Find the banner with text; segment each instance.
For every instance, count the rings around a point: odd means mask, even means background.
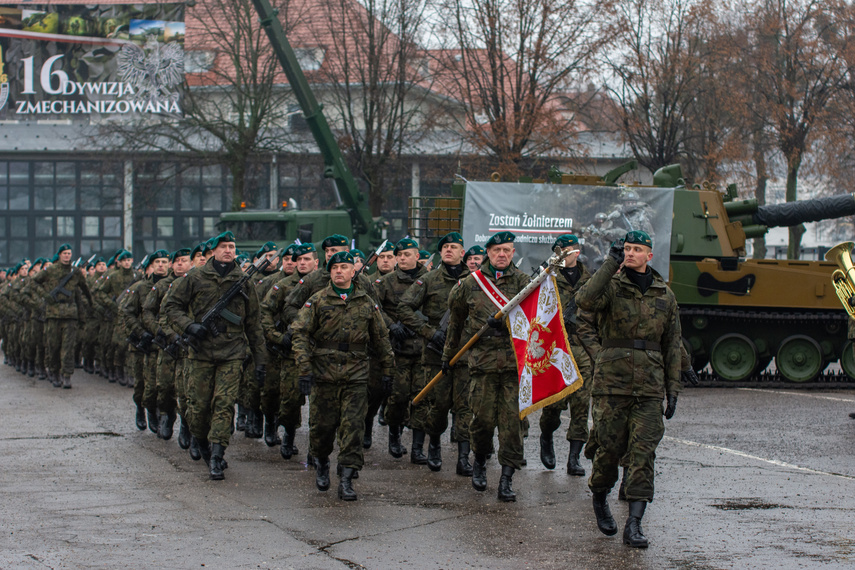
[[[182,115],[181,87],[184,79],[184,3],[175,4],[96,5],[36,5],[28,4],[0,6],[0,120],[25,120],[111,118],[133,115]]]
[[[570,233],[579,236],[582,262],[593,271],[601,265],[612,241],[623,238],[629,230],[642,230],[650,234],[654,244],[651,266],[667,280],[670,257],[670,242],[672,221],[673,189],[646,187],[614,187],[519,183],[467,182],[462,233],[467,248],[473,245],[484,245],[491,235],[502,230],[515,233],[515,261],[522,271],[530,272],[550,256],[552,244],[559,235]]]

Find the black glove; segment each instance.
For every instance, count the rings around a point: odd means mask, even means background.
[[[398,341],[402,341],[408,338],[405,327],[400,323],[394,323],[389,326],[389,330],[391,337]]]
[[[310,395],[314,376],[311,374],[307,375],[301,376],[298,377],[298,384],[301,395],[308,396]]]
[[[492,328],[500,330],[505,329],[505,323],[504,318],[498,319],[492,316],[487,319],[487,325]]]
[[[668,394],[666,397],[667,404],[665,409],[664,414],[665,419],[670,420],[674,415],[676,407],[677,401],[677,395]]]
[[[393,378],[387,375],[383,375],[381,379],[381,390],[384,397],[388,397],[392,394],[393,386]]]
[[[290,331],[286,331],[283,335],[281,343],[280,343],[283,348],[288,349],[292,349],[292,334]]]
[[[433,333],[430,343],[441,349],[443,348],[446,340],[446,332],[438,329]]]
[[[259,388],[263,387],[265,383],[266,375],[266,369],[265,365],[258,365],[255,369],[255,380]]]
[[[150,333],[148,331],[144,331],[140,336],[139,347],[143,350],[148,350],[152,343],[155,337]]]
[[[609,250],[608,255],[612,258],[616,260],[619,264],[623,263],[624,259],[624,240],[620,239],[612,243]]]
[[[205,326],[199,323],[192,323],[186,328],[185,332],[199,340],[204,340],[208,337],[209,332]]]
[[[452,369],[450,363],[447,361],[443,361],[441,365],[441,369],[444,376],[450,376]]]
[[[697,375],[694,370],[690,368],[690,369],[681,372],[681,378],[684,385],[690,383],[695,386],[699,385],[699,380]]]

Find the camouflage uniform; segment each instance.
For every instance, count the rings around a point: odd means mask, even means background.
[[[44,335],[45,313],[45,301],[41,289],[33,280],[29,280],[23,291],[23,302],[27,304],[31,314],[30,329],[30,340],[33,352],[32,356],[35,368],[34,372],[38,374],[40,379],[45,379],[45,339]]]
[[[119,295],[128,288],[134,277],[134,271],[130,268],[126,269],[118,267],[107,271],[97,285],[93,296],[101,312],[101,320],[99,334],[99,341],[101,348],[101,364],[111,381],[115,381],[119,372],[116,365],[117,348],[119,348],[113,340],[114,327],[120,317],[117,302]],[[124,355],[124,348],[119,352]]]
[[[124,331],[127,339],[134,344],[139,343],[143,334],[146,330],[143,321],[143,303],[145,298],[153,285],[153,280],[146,278],[134,283],[127,289],[122,298],[119,308],[122,319],[120,327],[115,327]],[[133,400],[136,405],[147,409],[152,416],[156,415],[156,394],[153,388],[147,385],[141,365],[147,354],[139,348],[132,346],[129,352],[129,369],[128,374],[134,379]]]
[[[395,368],[392,392],[387,401],[385,419],[390,426],[399,426],[406,425],[413,430],[427,431],[427,404],[423,403],[410,410],[410,402],[425,385],[424,375],[420,362],[424,343],[422,338],[416,333],[416,329],[411,329],[415,336],[399,342],[394,340],[392,344],[395,357]],[[397,268],[381,278],[375,280],[376,299],[380,306],[387,327],[401,320],[399,309],[400,300],[405,291],[418,280],[426,275],[427,271],[422,265],[418,264],[413,274]]]
[[[162,349],[158,349],[152,346],[153,352],[157,352],[154,385],[152,406],[162,414],[166,414],[172,421],[176,416],[176,360]],[[142,321],[146,331],[155,337],[160,344],[169,344],[174,341],[177,335],[168,333],[159,325],[158,320],[162,300],[177,277],[171,270],[168,275],[152,281],[149,288],[142,301]],[[146,387],[146,395],[150,389]],[[146,405],[150,403],[147,398]]]
[[[100,308],[97,303],[94,303],[84,325],[82,353],[83,359],[90,372],[93,371],[96,358],[100,358],[101,352],[99,337],[99,329],[103,320]],[[104,274],[95,273],[86,277],[86,281],[88,286],[93,293],[99,285],[99,280]]]
[[[325,459],[332,453],[337,431],[339,435],[339,449],[338,464],[344,468],[361,469],[363,465],[362,439],[367,408],[367,386],[369,366],[368,351],[369,345],[373,348],[386,375],[392,375],[394,360],[385,323],[375,302],[361,287],[354,287],[345,300],[329,285],[308,299],[293,325],[293,351],[299,375],[314,374],[314,383],[310,397],[310,454],[314,457]]]
[[[429,344],[448,308],[450,294],[454,286],[469,275],[469,269],[463,264],[461,274],[455,277],[441,262],[438,267],[420,278],[400,298],[399,313],[402,323],[422,337],[425,344],[421,358],[423,378],[418,386],[423,387],[441,371],[443,345],[438,350],[430,349]],[[427,409],[426,432],[433,437],[444,433],[448,425],[448,415],[450,410],[454,420],[451,441],[456,442],[469,442],[469,425],[472,413],[469,403],[470,384],[469,369],[462,359],[453,367],[451,377],[444,376],[423,399]],[[420,311],[428,320],[422,320],[415,312]]]
[[[491,453],[493,436],[497,426],[499,437],[498,461],[501,465],[521,469],[523,456],[522,426],[519,419],[518,374],[515,355],[509,332],[505,328],[500,330],[489,328],[467,354],[471,380],[470,405],[473,413],[469,429],[471,447],[477,456]],[[464,342],[468,341],[498,310],[470,274],[454,288],[449,299],[450,319],[446,343],[443,354],[443,361],[450,362]],[[492,281],[508,299],[513,298],[529,283],[528,276],[511,264],[497,280],[487,260],[480,268],[486,280]]]
[[[240,325],[220,318],[216,324],[220,333],[217,337],[210,336],[190,349],[187,376],[187,392],[191,434],[198,440],[227,447],[234,423],[234,408],[237,397],[241,371],[248,343],[258,366],[266,365],[267,357],[259,319],[259,305],[255,288],[246,283],[242,295],[235,296],[228,305],[227,309],[240,318]],[[241,276],[241,270],[236,263],[226,275],[221,277],[214,267],[212,257],[204,266],[191,271],[184,277],[175,281],[169,295],[165,296],[161,309],[175,333],[183,334],[187,327],[203,316]]]
[[[619,263],[609,256],[601,268],[578,292],[576,298],[580,308],[596,312],[602,344],[597,356],[592,388],[594,428],[589,438],[585,454],[594,461],[589,486],[595,494],[608,493],[618,479],[618,466],[626,453],[626,500],[648,502],[653,499],[654,461],[656,448],[664,433],[662,401],[666,394],[676,395],[680,391],[681,333],[677,303],[673,293],[655,271],[653,282],[644,294],[623,272],[615,275]],[[628,342],[645,343],[641,348],[626,348]]]
[[[45,356],[46,366],[53,374],[58,374],[68,379],[74,372],[74,348],[78,324],[84,310],[83,297],[91,298],[83,273],[69,265],[64,265],[60,262],[56,262],[46,270],[39,272],[33,280],[44,292],[46,320],[44,330],[47,343]],[[74,271],[74,275],[63,288],[72,293],[71,297],[59,292],[54,299],[50,294],[70,271]]]

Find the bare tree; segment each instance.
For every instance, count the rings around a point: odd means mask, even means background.
[[[465,105],[463,112],[455,118],[461,133],[474,148],[486,150],[499,164],[498,172],[507,177],[518,176],[521,162],[538,155],[570,149],[573,139],[574,109],[567,109],[562,96],[575,85],[585,86],[584,79],[603,44],[602,23],[612,3],[582,0],[442,0],[440,14],[440,24],[443,49],[434,51],[434,68],[444,89]]]

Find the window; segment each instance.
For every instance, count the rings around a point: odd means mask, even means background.
[[[122,233],[122,218],[117,216],[103,217],[104,228],[103,233],[103,237],[121,237]]]
[[[190,51],[186,51],[184,57],[184,69],[185,73],[204,73],[209,71],[212,67],[214,63],[216,54],[212,51],[200,50],[194,50]]]
[[[54,237],[53,217],[39,217],[35,220],[36,222],[35,228],[36,232],[36,237]]]
[[[173,217],[158,217],[157,220],[157,237],[172,237],[174,232],[173,221]]]
[[[86,237],[100,237],[99,224],[99,218],[96,216],[83,216],[83,224],[82,235]]]
[[[72,237],[76,237],[75,228],[75,219],[71,216],[59,216],[57,219],[57,236]]]

